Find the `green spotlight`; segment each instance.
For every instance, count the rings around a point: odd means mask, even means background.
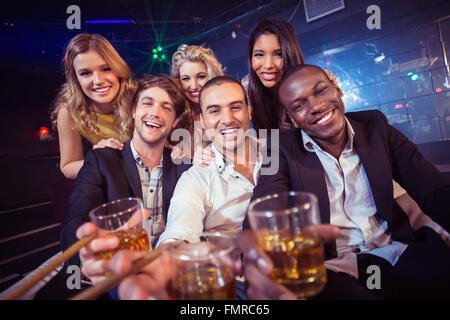
[[[159,56],[155,53],[153,56],[153,59],[157,59],[158,57]]]
[[[154,51],[152,52],[156,54],[157,53],[157,49],[154,48],[152,51]]]
[[[162,51],[162,47],[160,46],[158,46],[157,49],[158,51]]]
[[[161,58],[164,59],[166,58],[164,53],[163,55],[162,53]]]

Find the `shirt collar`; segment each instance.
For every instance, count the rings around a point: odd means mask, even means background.
[[[133,140],[131,140],[130,143],[130,147],[134,158],[137,163],[142,166],[146,166],[145,165],[142,160],[135,148],[133,144]],[[163,156],[164,156],[163,154],[160,160],[160,163],[158,167],[162,167],[163,163]]]
[[[225,168],[230,165],[233,166],[235,165],[229,160],[224,157],[221,152],[218,151],[214,144],[215,143],[211,143],[211,148],[213,152],[215,155],[215,159],[214,163],[220,175],[221,174],[225,171]]]
[[[310,152],[314,152],[318,150],[322,150],[318,144],[306,133],[302,130],[301,131],[302,138],[303,142],[303,145],[306,150]],[[350,123],[346,117],[343,118],[345,119],[347,126],[346,125],[348,141],[343,151],[349,151],[353,150],[353,145],[355,132]]]
[[[222,174],[228,166],[234,167],[234,164],[228,159],[224,157],[222,153],[218,150],[214,144],[215,143],[211,143],[211,148],[213,152],[215,155],[215,159],[214,163],[220,175],[221,174]],[[258,144],[258,149],[261,150],[262,146],[261,141],[256,138],[252,136],[248,136],[248,138],[252,140],[257,144]],[[256,163],[257,165],[261,163],[262,163],[261,156],[261,154],[258,154],[258,159]]]

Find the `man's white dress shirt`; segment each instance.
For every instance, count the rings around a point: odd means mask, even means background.
[[[183,239],[191,241],[198,241],[200,234],[204,232],[221,232],[234,237],[242,228],[242,224],[253,193],[254,185],[245,177],[234,170],[234,164],[223,156],[212,143],[212,150],[215,155],[215,161],[206,167],[194,166],[184,172],[178,181],[171,200],[167,218],[166,229],[160,237],[157,246],[167,239]],[[253,180],[257,183],[261,164],[258,160],[253,171]]]
[[[355,133],[350,123],[346,118],[348,142],[338,159],[321,149],[311,137],[302,130],[301,132],[304,146],[307,151],[316,153],[324,169],[324,173],[330,204],[330,223],[341,228],[341,235],[336,241],[336,245],[338,257],[326,261],[326,267],[337,272],[346,272],[358,279],[357,261],[356,253],[369,253],[386,259],[393,266],[407,247],[406,244],[392,240],[387,230],[387,222],[379,218],[375,215],[377,211],[372,192],[364,167],[353,147]]]

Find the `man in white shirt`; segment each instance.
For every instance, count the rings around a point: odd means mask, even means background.
[[[208,167],[193,166],[180,177],[171,200],[166,228],[160,238],[157,246],[163,245],[171,241],[180,239],[196,241],[202,232],[220,232],[234,236],[241,230],[244,217],[251,198],[253,189],[257,181],[261,163],[259,159],[259,145],[256,140],[248,134],[250,127],[251,111],[247,103],[245,92],[241,84],[237,81],[229,77],[216,77],[209,81],[202,89],[199,100],[201,107],[201,123],[212,143],[212,149],[215,155],[215,160]]]

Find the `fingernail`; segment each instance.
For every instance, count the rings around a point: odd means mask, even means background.
[[[108,245],[111,246],[115,246],[119,243],[118,242],[116,238],[112,238],[114,239],[109,239],[108,241]]]

